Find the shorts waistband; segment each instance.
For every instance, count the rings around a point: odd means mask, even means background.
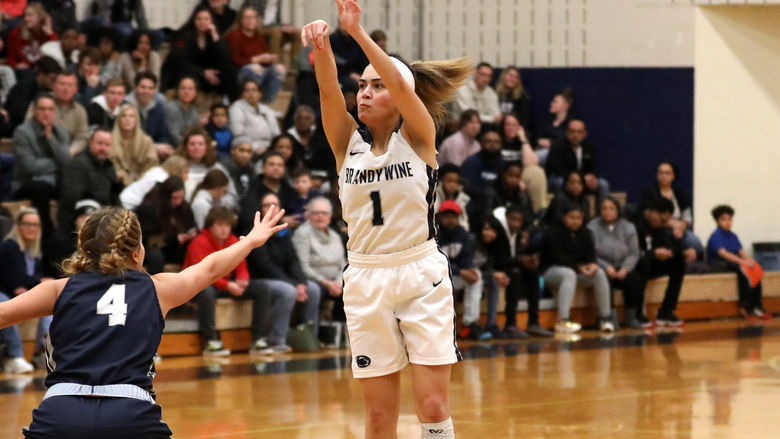
[[[438,251],[438,246],[435,240],[431,239],[414,247],[399,252],[375,255],[360,254],[348,252],[348,259],[350,266],[365,268],[376,268],[403,265],[418,260]]]
[[[60,396],[84,396],[107,397],[118,397],[131,398],[146,401],[151,403],[155,402],[149,392],[135,385],[125,384],[94,386],[71,383],[58,383],[49,388],[43,398],[44,400],[51,397]]]

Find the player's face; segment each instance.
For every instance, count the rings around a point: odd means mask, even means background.
[[[566,228],[572,231],[578,231],[582,225],[583,221],[583,215],[581,211],[577,210],[574,210],[569,212],[565,215],[563,217],[564,224]]]
[[[372,66],[368,65],[364,71],[359,81],[359,91],[357,96],[358,110],[358,116],[360,120],[369,125],[373,123],[380,122],[397,115],[398,111],[394,102],[383,82]]]

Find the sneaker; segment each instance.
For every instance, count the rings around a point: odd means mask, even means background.
[[[567,320],[561,320],[556,323],[555,330],[557,333],[571,334],[579,332],[581,329],[581,325],[575,322]]]
[[[3,364],[3,369],[5,373],[14,374],[20,374],[31,373],[34,369],[33,365],[28,362],[22,357],[18,357],[5,360]]]
[[[492,336],[492,338],[497,339],[501,339],[504,335],[497,325],[493,324],[486,326],[486,332],[489,332]]]
[[[661,313],[659,312],[656,317],[656,321],[655,324],[662,327],[666,326],[667,327],[680,327],[684,325],[684,321],[680,319],[673,313]]]
[[[538,337],[553,337],[554,333],[541,327],[539,324],[527,325],[525,332],[531,336]]]
[[[640,313],[636,318],[642,328],[648,329],[653,327],[653,322],[649,320],[647,316],[643,313]]]
[[[615,328],[613,323],[610,318],[601,318],[599,323],[600,331],[605,332],[611,333],[615,331]]]
[[[469,325],[470,338],[474,340],[478,340],[482,341],[492,339],[492,334],[484,329],[476,322]]]
[[[202,353],[205,356],[226,356],[230,355],[230,350],[224,348],[222,342],[218,340],[211,340],[207,342],[207,343]]]
[[[646,328],[644,326],[636,316],[637,315],[627,315],[624,321],[624,326],[629,329],[642,329]]]
[[[278,354],[283,354],[287,353],[292,352],[293,348],[288,345],[284,344],[282,344],[278,345],[270,346],[270,349],[272,349],[273,353]]]
[[[761,320],[772,320],[772,315],[766,312],[762,309],[762,308],[758,307],[753,310],[753,315],[756,317]]]
[[[267,342],[264,338],[260,338],[255,341],[250,348],[249,353],[251,355],[270,355],[274,353],[273,349],[268,346]]]
[[[33,355],[32,359],[32,363],[36,369],[47,371],[48,366],[47,365],[47,361],[45,352],[38,352]]]
[[[528,338],[528,334],[521,330],[515,325],[508,325],[503,329],[504,338],[509,339],[524,339]]]

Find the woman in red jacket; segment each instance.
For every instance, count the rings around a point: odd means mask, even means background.
[[[42,55],[40,48],[45,42],[55,41],[59,38],[52,28],[50,17],[40,3],[29,3],[25,9],[22,25],[14,29],[9,33],[7,41],[7,51],[6,64],[15,69],[27,69],[37,62]]]

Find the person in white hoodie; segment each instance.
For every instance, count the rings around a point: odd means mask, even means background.
[[[263,154],[269,146],[273,138],[281,133],[276,114],[271,108],[260,102],[262,95],[260,91],[260,85],[252,79],[246,79],[241,86],[242,94],[240,99],[230,106],[229,111],[230,128],[235,138],[245,137],[250,139],[255,156]]]
[[[140,205],[146,195],[157,183],[161,183],[166,180],[169,176],[177,176],[186,181],[189,168],[188,160],[181,156],[175,155],[165,160],[160,166],[155,166],[150,169],[138,180],[125,187],[119,196],[122,207],[129,210],[133,210]]]

